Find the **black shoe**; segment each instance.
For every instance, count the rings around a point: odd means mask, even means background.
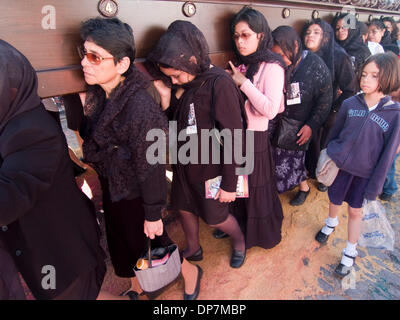
[[[339,263],[340,264],[336,267],[335,272],[338,276],[343,277],[347,276],[351,271],[353,267],[354,266],[349,267],[344,265],[345,264]],[[353,266],[356,257],[350,256],[346,254],[343,254],[347,257],[353,259]]]
[[[310,188],[307,192],[299,190],[295,197],[290,201],[290,204],[293,206],[298,206],[303,204],[308,196],[310,192]]]
[[[184,300],[195,300],[198,296],[200,292],[200,282],[203,272],[201,268],[197,265],[196,266],[198,269],[198,273],[196,285],[195,289],[193,294],[188,294],[184,293]]]
[[[229,235],[222,231],[218,229],[215,229],[213,233],[213,237],[217,239],[221,239],[224,238],[229,237]]]
[[[233,251],[230,262],[230,266],[233,268],[239,268],[243,265],[246,255],[246,251],[238,251],[234,249],[233,250]]]
[[[322,230],[320,230],[315,237],[315,240],[322,244],[326,243],[329,237],[330,236],[322,232]],[[333,229],[332,233],[335,229],[335,227],[331,227],[326,225],[329,228]]]
[[[128,290],[123,292],[118,296],[128,296],[130,300],[139,300],[139,295],[136,291],[130,290]]]
[[[328,189],[329,188],[325,185],[321,183],[319,183],[317,187],[317,189],[321,192],[326,192]]]
[[[388,194],[383,192],[383,193],[379,195],[379,199],[383,201],[390,201],[392,197],[392,195]]]
[[[203,258],[203,251],[201,246],[198,251],[195,252],[192,256],[184,258],[187,260],[190,261],[201,261]]]

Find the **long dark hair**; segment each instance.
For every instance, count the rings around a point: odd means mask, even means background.
[[[285,64],[280,56],[272,52],[271,49],[273,45],[273,41],[271,31],[267,21],[262,13],[248,6],[244,6],[233,18],[230,25],[232,38],[234,34],[236,25],[240,22],[246,22],[249,26],[251,30],[258,34],[262,34],[258,47],[256,52],[248,56],[243,56],[239,53],[233,40],[233,45],[234,51],[238,60],[239,64],[249,65],[245,76],[252,81],[259,68],[261,62],[273,63],[277,63],[285,69],[286,68]]]
[[[394,19],[390,17],[384,17],[383,19],[382,17],[382,22],[390,22],[392,26],[392,30],[393,29],[391,33],[391,37],[393,42],[396,42],[398,33],[399,31],[396,23]]]
[[[274,44],[279,46],[288,59],[291,61],[291,65],[286,69],[285,76],[285,86],[287,91],[290,91],[290,85],[292,73],[295,68],[297,64],[301,58],[303,50],[302,42],[298,34],[292,27],[288,26],[278,26],[272,33]]]

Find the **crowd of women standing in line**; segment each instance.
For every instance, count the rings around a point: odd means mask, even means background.
[[[79,104],[79,129],[83,142],[84,161],[97,170],[102,188],[107,242],[113,267],[117,276],[131,279],[131,288],[122,296],[116,297],[100,290],[105,274],[104,254],[99,244],[99,235],[92,205],[76,187],[61,130],[45,112],[37,94],[37,80],[32,66],[16,49],[1,41],[1,120],[0,239],[0,252],[7,276],[0,276],[0,292],[5,297],[21,297],[15,270],[19,271],[37,299],[138,299],[142,291],[132,269],[145,248],[147,236],[162,246],[171,243],[160,216],[166,207],[167,189],[164,164],[149,164],[145,153],[151,143],[145,139],[151,129],[167,129],[169,120],[176,121],[178,132],[185,129],[187,138],[194,135],[199,139],[198,162],[174,164],[170,209],[178,211],[186,239],[186,248],[181,253],[182,272],[185,283],[184,299],[190,300],[198,298],[203,270],[188,261],[199,261],[204,257],[199,238],[199,217],[214,229],[215,238],[230,237],[232,246],[230,266],[239,269],[245,261],[247,248],[258,246],[268,249],[280,243],[283,214],[278,194],[300,186],[290,205],[302,205],[311,191],[306,179],[313,178],[321,150],[326,148],[341,170],[333,185],[329,188],[330,210],[326,225],[316,236],[316,241],[325,242],[337,224],[337,207],[344,201],[349,202],[349,241],[336,273],[346,275],[355,260],[361,204],[364,198],[372,200],[381,192],[387,171],[392,163],[400,140],[399,105],[388,96],[400,88],[398,58],[387,53],[370,57],[370,43],[381,43],[384,50],[398,51],[395,22],[390,20],[371,22],[366,43],[364,25],[353,18],[354,27],[349,24],[347,15],[338,16],[331,26],[320,18],[305,24],[301,37],[292,27],[282,26],[272,31],[262,13],[246,6],[232,18],[230,27],[235,58],[225,70],[211,64],[207,41],[199,28],[187,21],[174,21],[149,54],[145,66],[159,95],[160,105],[156,104],[146,90],[151,82],[134,66],[135,50],[132,28],[119,20],[97,18],[84,21],[81,30],[83,45],[80,52],[87,91],[77,97],[65,97],[66,108]],[[248,176],[249,198],[236,198],[238,163],[199,164],[202,157],[201,129],[253,131],[254,136],[254,171]],[[348,134],[350,124],[353,131],[376,143],[371,148],[370,164],[346,149],[357,137]],[[383,134],[374,127],[367,134],[360,124],[361,115],[369,115],[373,111],[387,123]],[[46,291],[41,284],[43,265],[53,265],[57,270],[57,288]],[[205,181],[221,176],[220,187],[214,199],[205,199]],[[232,154],[247,142],[242,140],[231,148],[222,138],[220,155]],[[391,41],[374,36],[382,25],[392,32]],[[350,113],[349,108],[359,109],[358,116],[346,121]],[[318,189],[325,192],[328,188],[320,183]],[[21,204],[16,211],[13,200]],[[15,72],[20,67],[24,72]]]

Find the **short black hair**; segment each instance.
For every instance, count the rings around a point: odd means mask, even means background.
[[[382,30],[386,30],[386,28],[383,22],[381,21],[383,20],[378,19],[375,19],[371,20],[369,24],[368,25],[368,26],[372,26],[373,25],[377,27],[378,29]]]
[[[361,68],[358,76],[360,81],[363,71],[366,65],[372,62],[376,64],[379,70],[378,80],[380,87],[379,91],[380,91],[386,95],[398,90],[400,87],[400,62],[398,57],[394,53],[390,52],[385,52],[387,53],[376,54],[369,57],[364,63]]]
[[[114,58],[115,63],[119,62],[123,57],[128,57],[133,64],[136,52],[134,38],[132,29],[128,24],[123,22],[117,18],[106,19],[106,18],[97,17],[97,18],[88,19],[82,23],[81,30],[81,37],[83,41],[91,41],[109,52]]]

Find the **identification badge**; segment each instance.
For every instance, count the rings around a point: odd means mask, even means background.
[[[188,117],[188,124],[186,130],[186,134],[188,135],[193,134],[197,134],[197,128],[195,112],[194,105],[195,104],[191,103],[190,106]]]
[[[286,102],[288,106],[289,105],[300,104],[301,102],[301,100],[300,87],[298,82],[294,83],[290,83],[291,89],[288,93]]]

